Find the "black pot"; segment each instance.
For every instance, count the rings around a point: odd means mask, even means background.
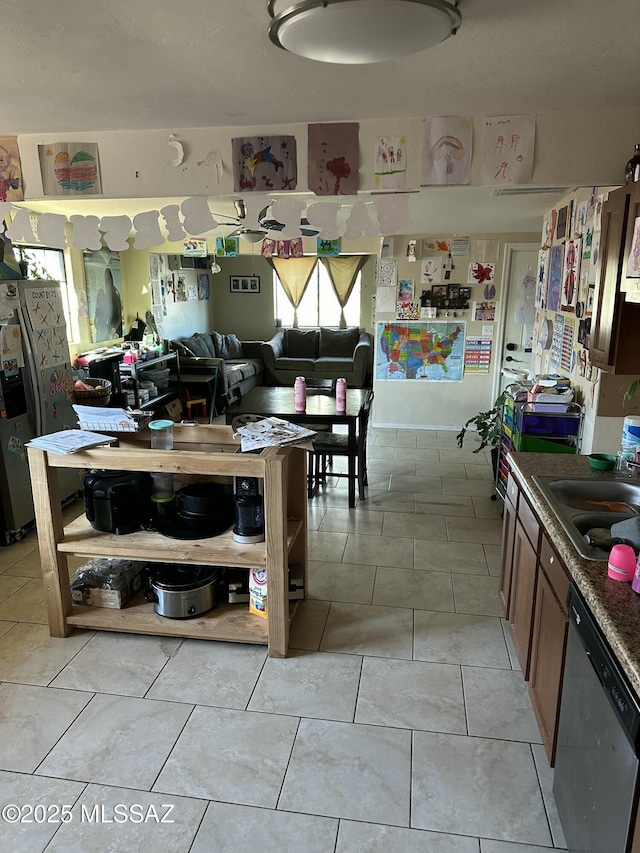
[[[233,497],[231,485],[211,482],[202,482],[187,485],[178,491],[177,495],[180,514],[192,517],[216,517],[220,516],[233,517]]]

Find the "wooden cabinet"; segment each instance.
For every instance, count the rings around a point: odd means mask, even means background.
[[[531,641],[536,583],[537,559],[536,550],[531,543],[519,518],[515,523],[512,575],[509,604],[509,623],[514,644],[524,678],[527,680],[529,676]]]
[[[63,456],[32,448],[28,449],[50,632],[52,636],[66,637],[77,627],[101,630],[268,644],[270,656],[283,657],[287,653],[289,624],[296,607],[289,604],[288,572],[289,564],[302,568],[305,589],[307,558],[306,515],[306,451],[296,447],[269,447],[256,454],[238,454],[230,426],[174,426],[174,451],[149,450],[149,441],[137,435],[120,439],[119,447],[103,447]],[[172,472],[184,475],[246,476],[264,479],[265,542],[251,545],[235,543],[230,530],[217,537],[185,541],[142,530],[123,536],[95,531],[83,515],[63,528],[57,473],[61,468]],[[268,621],[249,613],[248,606],[222,604],[194,619],[176,620],[159,616],[141,595],[122,610],[73,605],[70,596],[68,554],[121,557],[152,562],[170,562],[245,568],[267,568]]]
[[[640,349],[637,344],[637,331],[640,326],[640,304],[627,302],[623,291],[627,260],[631,247],[635,220],[640,214],[640,185],[635,184],[612,191],[603,206],[600,249],[600,264],[594,302],[590,342],[590,362],[606,372],[629,375],[640,374]]]
[[[566,598],[569,582],[566,570],[543,534],[537,577],[530,666],[529,693],[549,763],[554,766],[560,701],[568,628],[568,619],[566,607]]]
[[[529,682],[529,695],[550,764],[554,764],[568,625],[566,606],[569,578],[566,568],[556,554],[537,517],[524,495],[520,491],[517,481],[511,473],[508,480],[503,525],[503,560],[500,591],[514,644],[525,680]]]
[[[515,526],[517,521],[516,506],[510,499],[510,492],[515,492],[515,498],[517,502],[518,490],[513,478],[509,478],[504,505],[502,539],[502,552],[501,575],[499,593],[505,618],[510,619],[510,596],[512,576],[514,543]]]

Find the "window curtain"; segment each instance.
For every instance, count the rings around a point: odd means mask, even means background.
[[[339,328],[346,329],[346,322],[344,314],[344,309],[352,292],[358,274],[366,261],[366,257],[362,256],[345,256],[320,258],[328,273],[341,308]]]
[[[298,328],[297,309],[303,297],[312,274],[317,264],[317,257],[300,257],[287,259],[273,258],[271,262],[274,268],[287,297],[294,308],[293,327]]]

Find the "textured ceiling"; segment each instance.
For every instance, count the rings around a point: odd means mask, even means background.
[[[425,115],[534,113],[546,110],[638,106],[640,2],[631,0],[460,0],[463,24],[457,36],[422,53],[386,63],[364,66],[333,66],[292,56],[272,45],[267,36],[267,0],[5,0],[0,0],[3,80],[0,107],[3,134],[247,125]]]

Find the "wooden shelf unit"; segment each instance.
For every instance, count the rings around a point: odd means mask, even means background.
[[[287,655],[289,624],[296,607],[289,604],[288,565],[301,566],[306,590],[307,550],[306,452],[299,448],[266,448],[259,454],[238,454],[231,427],[200,425],[195,427],[175,425],[173,451],[150,450],[148,440],[139,435],[119,437],[119,444],[62,456],[29,447],[29,457],[50,632],[52,636],[66,637],[77,627],[104,630],[267,644],[270,656],[283,657]],[[208,539],[178,540],[145,530],[122,536],[95,531],[83,515],[64,528],[60,504],[57,472],[62,468],[169,472],[182,475],[243,476],[261,477],[264,481],[265,542],[254,545],[235,543],[230,531]],[[250,614],[246,606],[222,604],[196,619],[176,620],[160,616],[141,596],[121,610],[72,605],[67,555],[123,557],[152,562],[170,562],[267,569],[268,621]]]

